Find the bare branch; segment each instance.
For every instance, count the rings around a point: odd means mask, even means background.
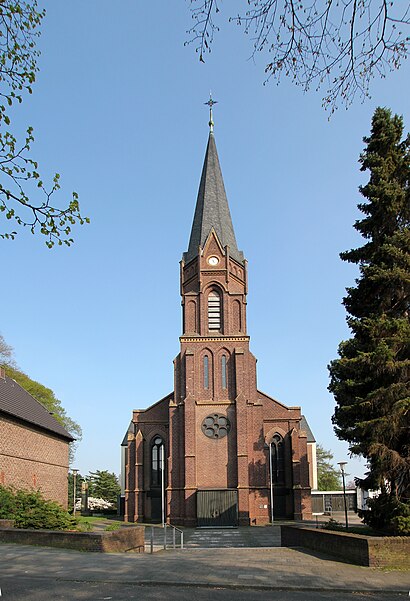
[[[261,52],[268,52],[271,56],[264,69],[269,79],[274,77],[278,82],[283,74],[289,77],[306,92],[314,84],[317,90],[325,86],[326,90],[322,104],[333,113],[339,103],[349,106],[358,95],[362,101],[369,96],[370,82],[375,75],[385,77],[387,72],[399,68],[409,49],[410,7],[408,1],[403,3],[381,0],[248,0],[249,10],[228,19],[252,34],[252,57]],[[219,30],[213,19],[219,11],[214,0],[191,0],[191,10],[195,25],[187,32],[191,37],[188,43],[194,43],[202,61],[205,52],[210,50],[214,35]]]

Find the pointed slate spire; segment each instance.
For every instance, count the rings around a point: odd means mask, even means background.
[[[229,245],[229,255],[242,264],[244,259],[242,251],[238,250],[227,199],[213,133],[211,129],[209,136],[201,178],[188,250],[184,255],[184,261],[188,262],[197,256],[199,247],[203,248],[211,229],[213,228],[222,246]]]

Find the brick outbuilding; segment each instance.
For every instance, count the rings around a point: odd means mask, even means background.
[[[47,409],[11,378],[6,376],[4,368],[0,366],[0,484],[17,488],[40,490],[46,499],[56,501],[67,509],[68,485],[69,445],[74,439],[56,420]]]
[[[250,351],[246,319],[247,293],[247,262],[237,245],[216,148],[211,117],[210,130],[188,250],[183,255],[180,272],[183,320],[183,331],[180,340],[180,351],[174,361],[174,391],[145,410],[135,410],[124,441],[125,519],[134,522],[164,519],[173,524],[209,526],[230,526],[268,523],[272,518],[307,519],[311,517],[311,481],[315,466],[309,465],[308,445],[315,444],[299,406],[290,408],[257,388],[256,359]]]

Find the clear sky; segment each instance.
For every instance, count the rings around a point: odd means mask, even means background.
[[[410,65],[382,80],[374,80],[371,100],[340,110],[329,121],[318,93],[304,94],[288,81],[264,85],[264,56],[250,61],[250,40],[233,24],[224,24],[204,65],[200,64],[193,46],[184,47],[191,21],[187,0],[153,2],[129,0],[113,3],[106,0],[44,0],[39,3],[47,9],[41,40],[40,72],[32,94],[16,111],[14,123],[19,131],[32,124],[36,140],[32,151],[45,177],[59,171],[63,190],[58,203],[67,203],[72,189],[79,193],[82,212],[91,218],[91,225],[76,229],[74,246],[48,250],[41,239],[23,231],[14,242],[0,242],[2,260],[1,333],[14,348],[17,363],[29,376],[54,390],[67,412],[84,430],[74,465],[82,472],[106,469],[120,473],[120,445],[134,409],[145,408],[173,390],[173,359],[179,351],[181,316],[179,289],[179,260],[187,248],[208,133],[208,110],[204,104],[211,90],[218,103],[214,109],[215,137],[238,244],[249,261],[248,329],[252,350],[258,359],[258,388],[287,405],[301,405],[317,441],[333,451],[336,461],[347,460],[347,444],[336,439],[331,423],[334,401],[328,390],[328,362],[337,356],[337,344],[348,336],[342,299],[346,287],[353,284],[356,269],[339,261],[339,252],[362,244],[352,225],[358,217],[359,186],[368,177],[359,171],[358,158],[376,106],[387,106],[401,115],[410,129]],[[364,473],[364,464],[350,459],[347,470],[352,477]],[[225,20],[236,9],[233,0],[223,2]]]

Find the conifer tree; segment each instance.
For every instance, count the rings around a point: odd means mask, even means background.
[[[362,484],[370,488],[381,488],[384,494],[398,502],[408,503],[410,494],[410,230],[410,136],[403,140],[403,119],[384,108],[377,108],[373,116],[371,134],[364,139],[366,146],[360,157],[361,170],[370,172],[369,182],[359,189],[365,201],[357,206],[365,216],[353,225],[367,241],[359,248],[341,253],[342,260],[357,264],[359,268],[359,276],[354,287],[349,288],[343,302],[348,314],[347,321],[353,336],[339,345],[339,358],[331,362],[329,390],[334,394],[336,405],[333,421],[336,433],[340,439],[348,440],[351,453],[364,456],[368,460],[369,474]]]

